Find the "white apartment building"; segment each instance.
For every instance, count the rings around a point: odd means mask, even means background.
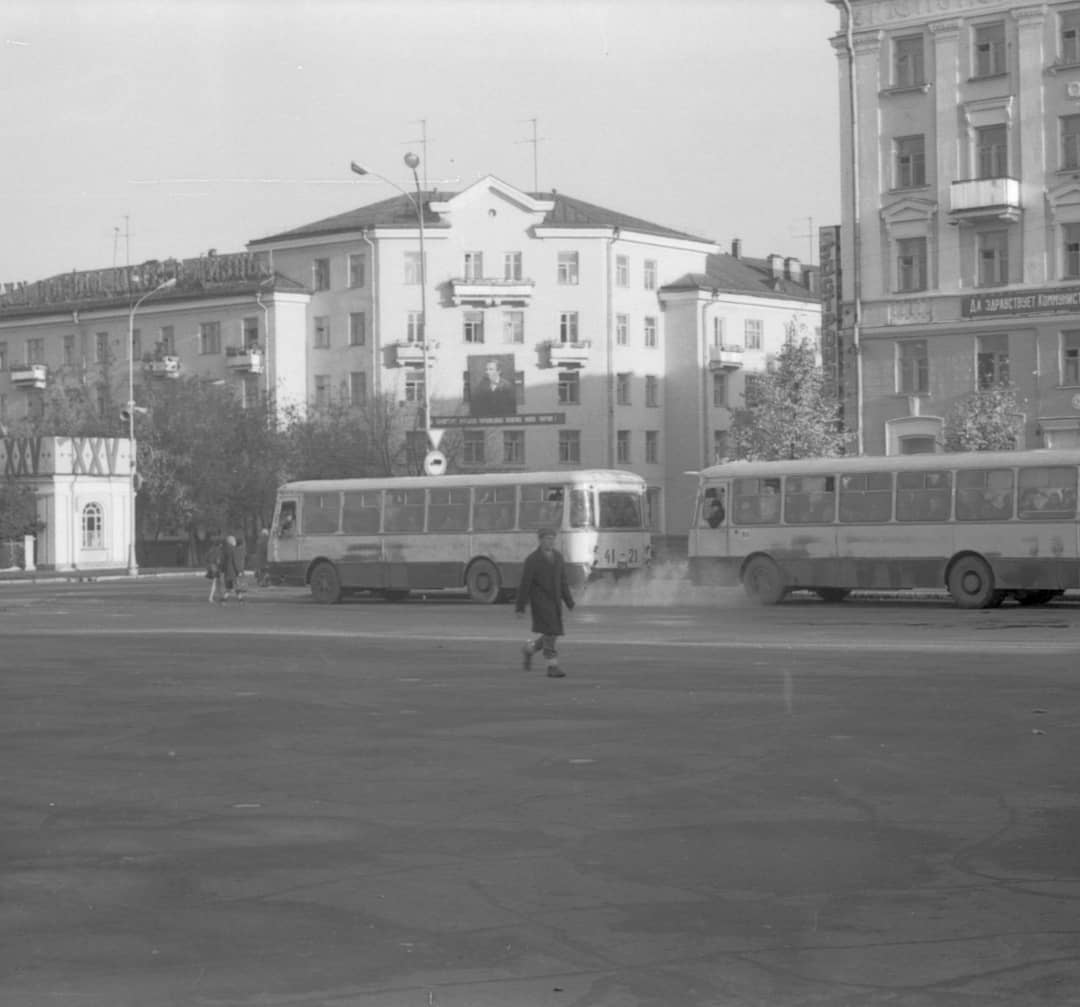
[[[956,402],[976,389],[1007,381],[1017,388],[1024,447],[1080,445],[1080,3],[1021,0],[829,0],[839,9],[841,29],[832,42],[839,58],[843,208],[841,231],[842,321],[840,351],[849,419],[861,417],[863,451],[885,454],[941,450],[946,417]]]

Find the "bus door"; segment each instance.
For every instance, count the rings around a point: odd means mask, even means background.
[[[273,564],[296,567],[300,562],[299,519],[299,501],[298,497],[283,497],[278,500],[268,548],[268,561]],[[283,569],[278,575],[286,576]]]
[[[731,484],[729,479],[709,480],[702,485],[696,502],[693,529],[695,544],[690,551],[691,555],[698,558],[699,574],[705,582],[719,580],[724,583],[732,582],[730,569],[725,576],[718,576],[721,569],[730,566],[725,560],[732,556],[730,503],[731,497]]]

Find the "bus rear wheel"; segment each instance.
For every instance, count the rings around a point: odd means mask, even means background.
[[[747,597],[759,605],[771,605],[779,603],[787,592],[780,569],[770,557],[758,556],[750,560],[743,573],[742,579],[744,591]]]
[[[324,561],[318,563],[312,571],[310,578],[310,588],[313,599],[319,604],[336,604],[341,600],[342,592],[339,577],[335,568],[331,563]]]
[[[947,580],[948,589],[957,605],[962,608],[973,609],[994,607],[996,603],[1000,604],[1000,596],[996,590],[993,572],[988,563],[980,557],[970,555],[959,558],[950,569]]]
[[[469,568],[466,577],[466,584],[470,598],[474,601],[485,604],[494,604],[499,598],[502,586],[498,569],[493,563],[485,559],[476,560]]]

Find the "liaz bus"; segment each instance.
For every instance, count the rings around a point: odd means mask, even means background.
[[[690,575],[697,584],[742,584],[748,597],[762,604],[777,604],[792,590],[811,590],[828,602],[842,601],[853,589],[882,590],[946,587],[960,608],[991,608],[1010,596],[1022,604],[1043,604],[1080,583],[1077,507],[1079,451],[1043,450],[723,463],[700,471],[698,494],[688,547]]]
[[[651,560],[651,538],[646,517],[646,483],[635,474],[616,470],[582,470],[578,471],[328,480],[295,482],[279,487],[268,553],[270,576],[286,584],[309,585],[316,601],[336,604],[345,593],[374,592],[390,600],[403,599],[410,591],[464,588],[476,602],[491,603],[511,597],[518,584],[525,556],[536,547],[537,529],[550,526],[560,534],[557,546],[566,559],[568,579],[578,586],[590,578],[641,571]]]

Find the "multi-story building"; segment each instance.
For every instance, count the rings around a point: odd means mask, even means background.
[[[841,32],[832,40],[840,62],[842,185],[841,267],[843,302],[840,358],[850,421],[859,418],[862,449],[869,454],[941,450],[946,418],[956,403],[978,389],[1009,382],[1016,389],[1023,446],[1080,445],[1080,3],[1019,0],[830,0],[841,14]]]
[[[107,390],[132,359],[139,381],[184,374],[233,383],[248,398],[272,390],[279,405],[345,403],[359,412],[386,401],[413,442],[414,464],[426,453],[424,406],[455,471],[616,466],[640,473],[650,485],[652,522],[663,535],[686,536],[694,483],[688,473],[724,455],[731,407],[741,401],[744,372],[762,371],[786,339],[815,335],[821,317],[813,271],[791,258],[746,259],[736,241],[728,255],[706,240],[556,193],[529,194],[489,176],[456,194],[402,195],[251,242],[247,254],[140,266],[129,287],[126,270],[80,273],[12,290],[0,297],[0,418],[16,419],[32,406],[43,383],[80,380]],[[141,297],[172,276],[177,286]],[[127,357],[128,328],[133,329],[134,355]],[[418,206],[423,209],[422,261]]]

